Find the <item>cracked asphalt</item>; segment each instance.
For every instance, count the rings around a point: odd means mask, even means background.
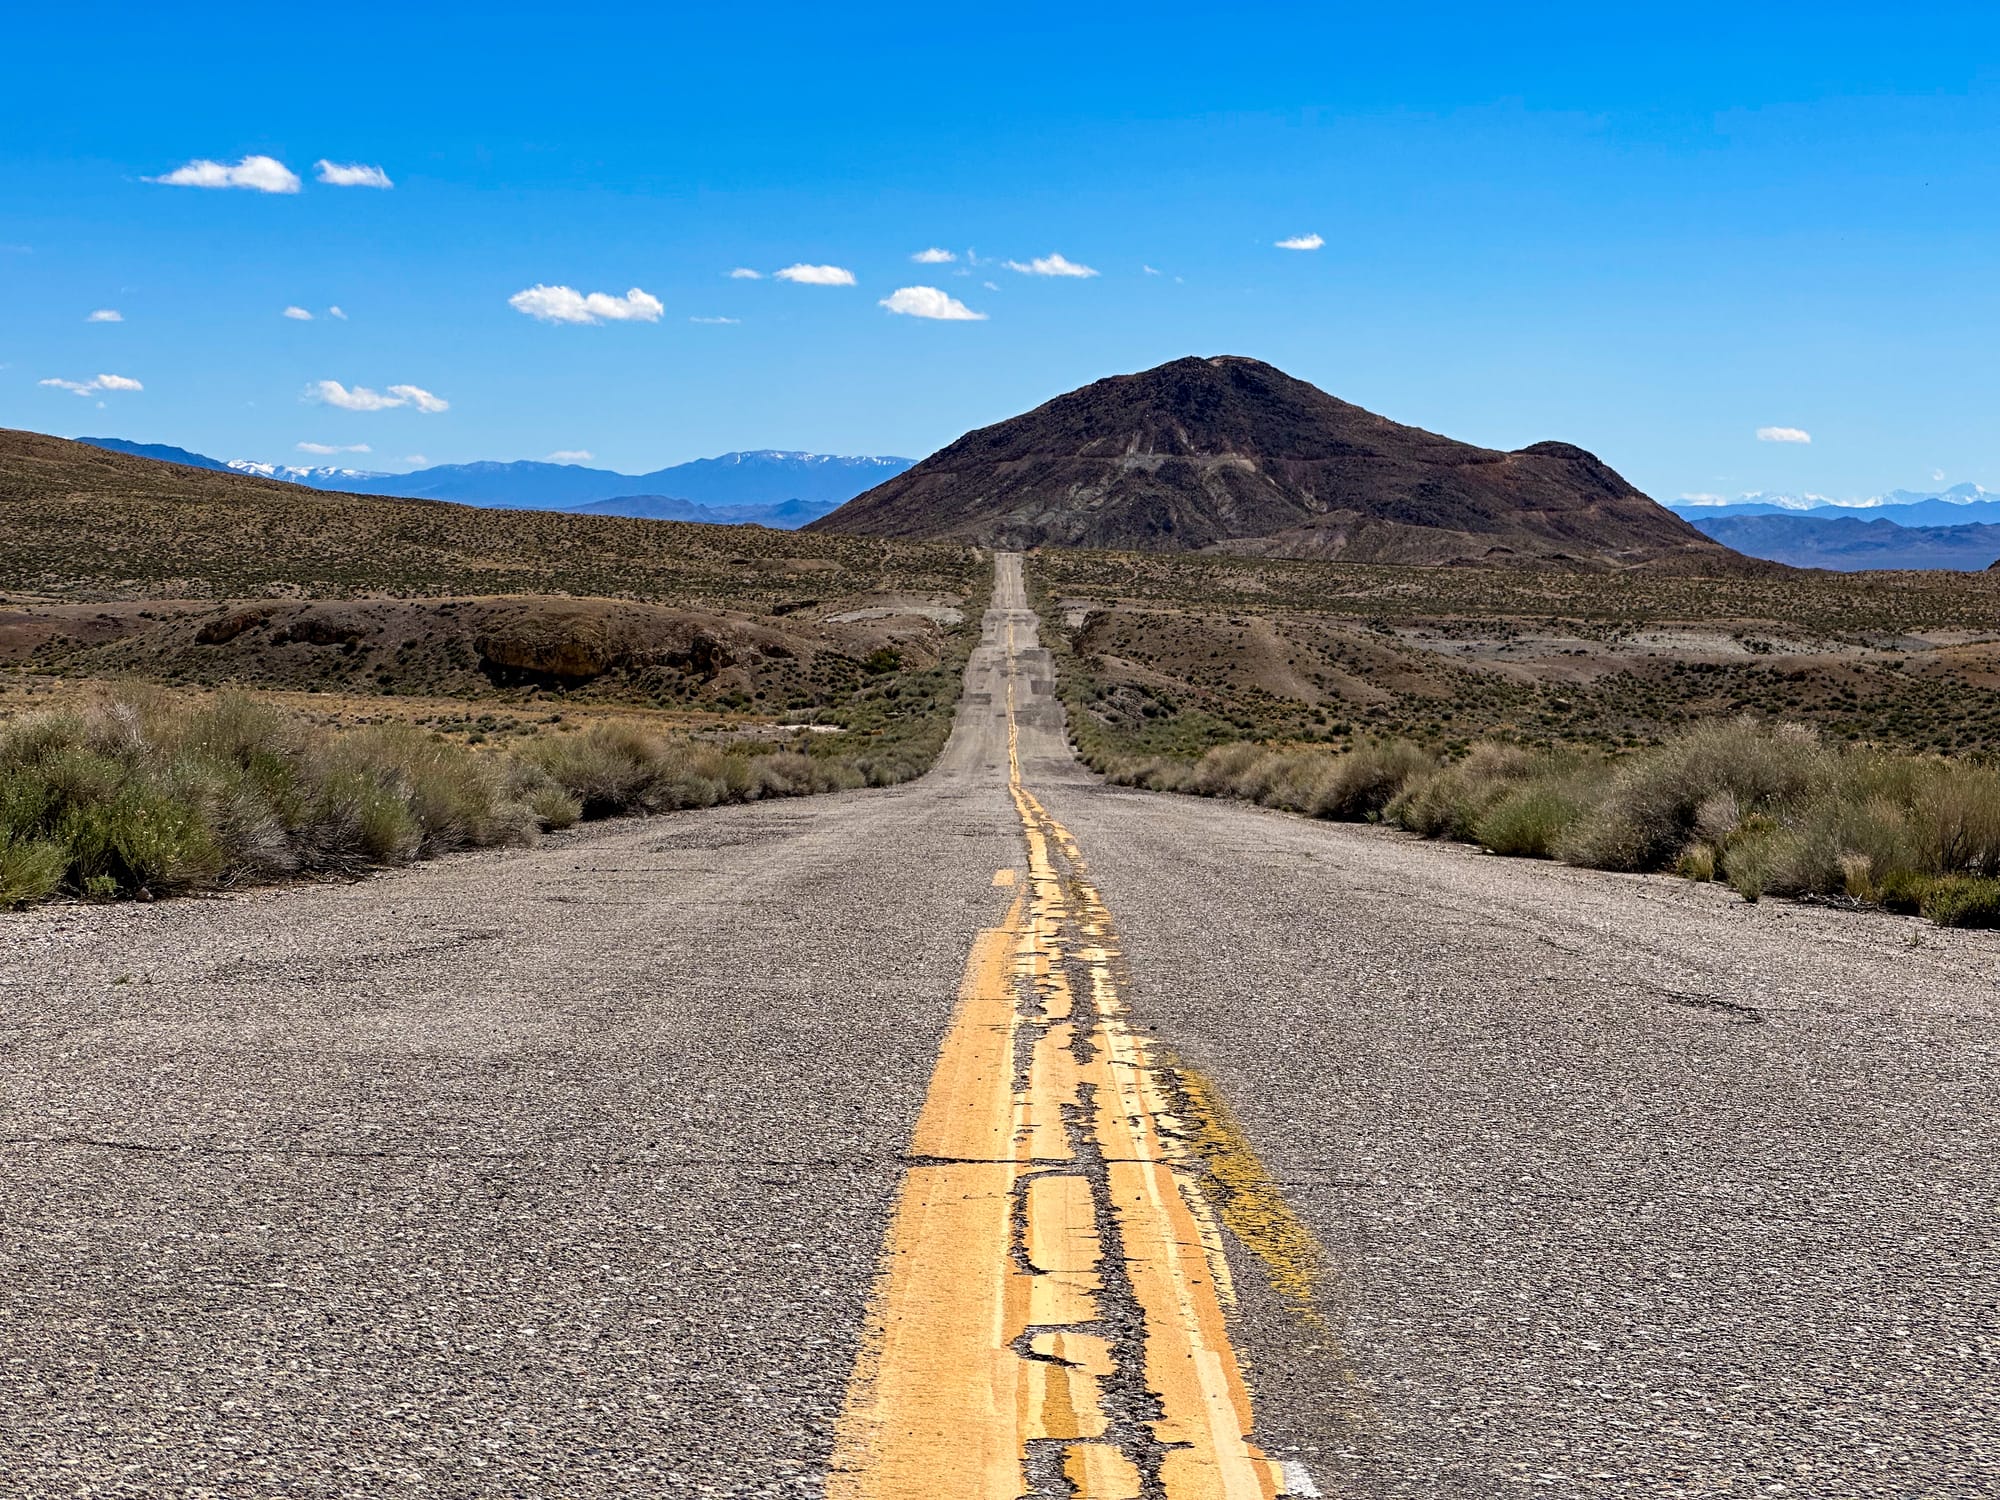
[[[787,1496],[819,1493],[909,1139],[973,940],[1011,897],[992,877],[1024,858],[991,700],[1000,646],[975,653],[959,733],[933,775],[906,787],[604,825],[521,852],[468,855],[366,881],[143,906],[50,908],[0,919],[0,1497],[468,1497]],[[1213,1084],[1328,1256],[1325,1324],[1303,1325],[1236,1255],[1245,1302],[1234,1336],[1254,1385],[1260,1442],[1330,1496],[1986,1496],[2000,1491],[2000,937],[1783,904],[1745,905],[1721,889],[1560,869],[1227,804],[1102,787],[1067,755],[1040,652],[1026,652],[1043,692],[1021,715],[1024,780],[1078,839],[1120,935],[1135,1018]]]

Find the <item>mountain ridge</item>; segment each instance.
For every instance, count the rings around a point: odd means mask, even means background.
[[[502,508],[570,510],[634,498],[669,497],[707,510],[759,508],[773,514],[820,514],[885,478],[906,470],[914,461],[896,456],[852,456],[777,449],[748,450],[691,461],[642,474],[533,460],[484,460],[463,464],[431,466],[401,475],[328,466],[287,466],[246,460],[220,461],[188,450],[111,438],[80,437],[76,441],[105,450],[310,487],[397,498],[432,499]],[[652,514],[603,509],[604,514]]]
[[[1295,558],[1426,564],[1501,562],[1594,567],[1675,564],[1697,567],[1754,567],[1638,491],[1594,455],[1568,442],[1542,442],[1511,452],[1481,448],[1381,417],[1252,358],[1192,357],[1085,385],[1011,419],[974,431],[810,525],[811,530],[895,538],[948,538],[1006,547],[1065,546],[1164,551],[1220,551]]]

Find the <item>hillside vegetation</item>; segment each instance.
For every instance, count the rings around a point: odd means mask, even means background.
[[[990,562],[962,545],[915,546],[632,519],[499,510],[333,493],[105,451],[34,434],[0,432],[0,906],[57,896],[150,896],[302,876],[353,873],[457,849],[528,840],[578,819],[901,781],[926,769],[945,740],[990,583]]]
[[[1058,665],[1072,736],[1086,762],[1118,783],[1247,800],[1316,817],[1389,823],[1423,835],[1598,868],[1725,881],[1748,898],[1779,894],[1919,911],[1946,925],[2000,925],[2000,584],[1982,575],[1883,575],[1677,580],[1257,564],[1046,552],[1035,558],[1030,579]]]

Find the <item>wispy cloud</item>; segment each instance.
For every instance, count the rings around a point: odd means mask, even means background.
[[[389,386],[389,394],[413,406],[420,412],[426,414],[440,413],[449,409],[449,402],[419,387],[407,383]]]
[[[591,462],[595,456],[590,450],[558,450],[547,455],[546,462],[561,464],[583,464]]]
[[[688,321],[695,324],[712,325],[735,325],[740,324],[741,320],[736,318],[724,316],[691,316]]]
[[[319,456],[331,456],[346,453],[357,453],[364,454],[372,452],[371,446],[365,443],[345,445],[333,445],[304,441],[295,444],[297,451]]]
[[[313,314],[305,308],[295,305],[287,305],[282,312],[282,316],[288,319],[298,321],[313,321]]]
[[[509,305],[523,314],[549,323],[596,324],[604,322],[658,321],[663,312],[663,302],[638,288],[632,288],[622,297],[600,292],[584,294],[569,286],[538,284],[510,296]]]
[[[341,307],[337,305],[332,305],[327,309],[328,315],[338,320],[344,321],[348,320],[348,316]]]
[[[366,187],[389,190],[394,184],[381,166],[358,164],[338,164],[322,158],[316,164],[318,181],[324,184],[343,187]]]
[[[913,286],[899,289],[878,304],[892,313],[927,319],[951,321],[981,321],[986,319],[986,314],[972,310],[940,289],[927,286]]]
[[[1149,264],[1142,264],[1142,272],[1144,275],[1157,277],[1163,274],[1160,270]]]
[[[1679,497],[1681,502],[1694,505],[1720,505],[1728,503],[1725,496],[1708,492],[1695,492],[1693,493],[1684,493]]]
[[[424,454],[411,454],[405,456],[402,461],[407,464],[418,467],[427,467],[430,461]]]
[[[103,324],[108,323],[121,323],[124,319],[119,311],[112,309],[97,309],[88,314],[85,321],[91,323]]]
[[[1052,277],[1083,278],[1097,277],[1100,273],[1092,267],[1071,261],[1058,252],[1026,262],[1011,260],[1005,262],[1006,267],[1018,273]]]
[[[954,263],[957,259],[956,254],[950,250],[934,247],[918,252],[910,257],[914,263],[929,265]]]
[[[194,160],[162,176],[146,180],[159,184],[213,189],[236,188],[276,194],[294,194],[300,191],[300,178],[281,162],[267,155],[249,155],[232,165],[205,159]]]
[[[1756,429],[1756,436],[1759,441],[1798,444],[1810,444],[1812,440],[1810,433],[1800,428],[1783,426],[1766,426]]]
[[[727,273],[729,279],[746,280],[754,280],[763,279],[763,273],[749,267],[736,267]]]
[[[1293,251],[1314,251],[1322,248],[1325,242],[1319,233],[1310,233],[1305,235],[1289,237],[1275,242],[1275,248]]]
[[[799,284],[819,286],[853,286],[857,284],[855,275],[849,270],[835,265],[817,265],[800,263],[784,268],[774,273],[776,278]]]
[[[113,374],[99,374],[87,381],[76,381],[59,378],[45,378],[39,382],[42,386],[62,389],[80,396],[88,396],[104,392],[135,392],[143,390],[143,384],[138,380]]]
[[[320,380],[308,386],[302,399],[356,412],[371,412],[409,406],[424,414],[435,414],[449,409],[448,402],[417,386],[405,384],[391,385],[384,393],[360,386],[349,388],[335,380]]]

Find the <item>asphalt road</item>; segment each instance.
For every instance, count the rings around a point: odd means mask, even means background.
[[[1255,1396],[1256,1438],[1303,1492],[1348,1496],[1985,1496],[2000,1491],[2000,939],[1779,904],[1747,906],[1716,889],[1504,861],[1379,831],[1099,786],[1067,754],[1029,614],[998,608],[971,668],[958,732],[936,771],[909,787],[604,825],[528,851],[461,857],[368,881],[145,906],[56,908],[0,919],[0,1496],[549,1497],[820,1494],[916,1127],[978,933],[1003,924],[1028,858],[1009,786],[1004,689],[1014,679],[1022,782],[1075,842],[1115,927],[1133,1023],[1212,1088],[1323,1253],[1319,1321],[1304,1320],[1255,1253],[1228,1242],[1240,1300],[1230,1334]]]

